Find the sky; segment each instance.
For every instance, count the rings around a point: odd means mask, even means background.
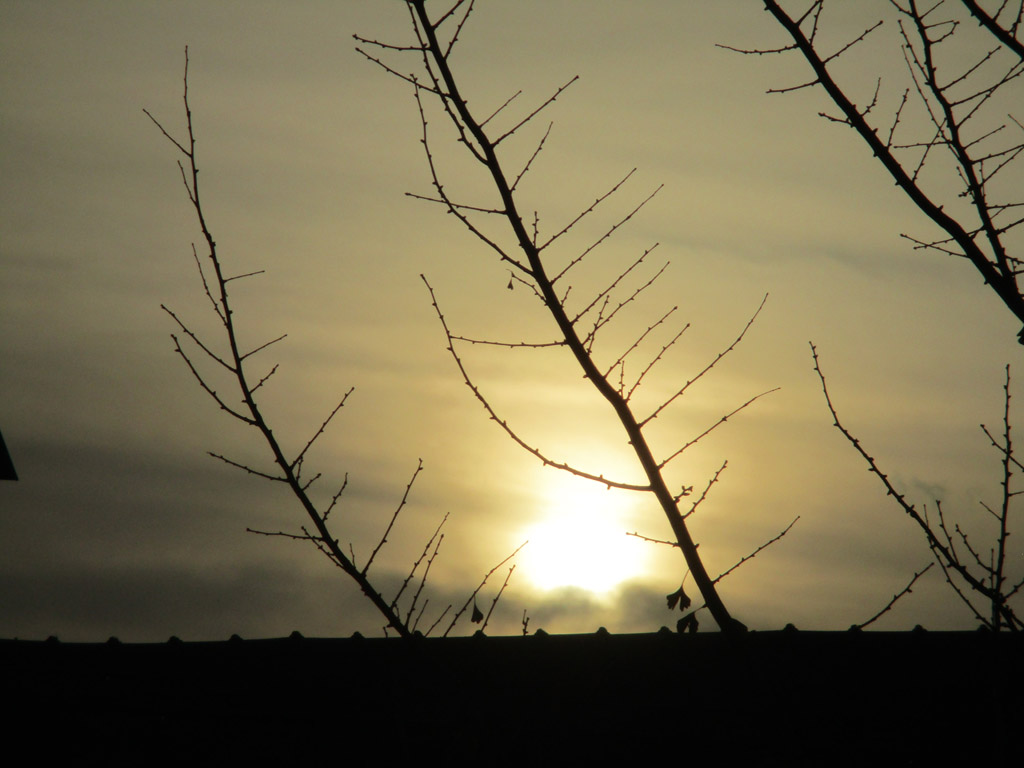
[[[306,464],[322,473],[319,501],[349,476],[333,532],[365,563],[421,459],[424,467],[370,577],[391,594],[445,514],[445,538],[427,586],[426,621],[452,602],[460,606],[486,573],[528,539],[488,627],[490,634],[530,632],[653,631],[678,619],[665,605],[685,571],[678,551],[630,535],[668,539],[669,525],[651,497],[599,487],[542,465],[495,426],[461,380],[420,276],[426,275],[455,334],[508,341],[552,341],[553,322],[488,249],[436,205],[407,196],[432,194],[412,89],[358,54],[353,34],[401,45],[412,41],[407,12],[401,2],[8,2],[0,9],[0,427],[21,479],[0,486],[0,637],[97,641],[211,640],[242,637],[377,635],[383,622],[344,574],[306,543],[249,534],[246,528],[297,533],[303,512],[284,490],[208,457],[210,451],[269,469],[269,453],[257,435],[220,412],[174,353],[169,307],[212,343],[222,344],[191,256],[201,237],[176,165],[176,151],[142,112],[145,107],[180,141],[184,136],[182,85],[185,46],[203,206],[228,272],[266,272],[232,285],[240,337],[253,347],[287,332],[258,362],[282,367],[264,391],[263,412],[286,447],[298,451],[348,389],[356,388]],[[451,60],[471,107],[487,115],[522,88],[507,112],[508,127],[575,75],[580,79],[508,144],[508,163],[522,163],[552,120],[552,133],[519,192],[549,237],[634,168],[628,183],[560,242],[552,264],[571,258],[661,185],[655,198],[580,267],[573,290],[581,297],[656,243],[646,277],[667,261],[666,273],[597,345],[606,361],[670,308],[688,330],[651,375],[637,409],[665,399],[731,343],[767,294],[767,303],[741,344],[651,426],[650,441],[665,456],[755,395],[776,388],[669,464],[670,484],[703,487],[724,461],[729,464],[690,524],[711,575],[720,573],[800,517],[790,533],[719,584],[729,610],[753,629],[841,630],[870,618],[930,560],[925,541],[831,423],[807,344],[815,342],[839,414],[910,500],[933,509],[936,498],[987,549],[993,530],[980,503],[999,504],[1000,458],[978,426],[1000,427],[1005,365],[1020,403],[1018,324],[966,262],[914,250],[901,233],[933,238],[932,226],[900,193],[853,132],[816,116],[830,105],[818,90],[765,94],[809,79],[797,56],[746,57],[715,46],[776,48],[787,40],[758,2],[479,1]],[[562,349],[472,348],[462,350],[467,369],[503,419],[554,459],[636,483],[641,479],[623,432]],[[863,104],[883,74],[880,109],[895,109],[906,76],[891,22],[837,69]],[[874,628],[971,629],[973,619],[933,568]],[[453,196],[483,208],[493,202],[486,178],[460,154],[440,112],[428,112],[431,146]],[[887,11],[867,2],[825,16],[825,40],[848,39]],[[509,570],[503,566],[479,594],[485,611]],[[936,165],[935,188],[951,189]],[[410,72],[416,60],[391,56]]]

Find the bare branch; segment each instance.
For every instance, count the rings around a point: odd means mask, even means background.
[[[370,61],[383,69],[390,74],[400,79],[413,85],[417,91],[422,90],[441,96],[441,92],[436,89],[421,83],[413,77],[401,73],[385,64],[379,58],[372,55],[357,46],[355,50]],[[354,39],[361,40],[358,36],[353,35]],[[378,42],[373,44],[380,45]]]
[[[571,269],[578,264],[590,253],[608,239],[623,225],[629,221],[653,199],[664,186],[660,185],[649,195],[624,217],[618,221],[597,240],[567,264],[567,266],[551,279],[553,285]]]
[[[640,345],[653,331],[659,327],[673,314],[678,310],[678,306],[674,306],[666,312],[657,320],[646,328],[620,356],[605,370],[604,375],[606,379],[616,368],[620,368],[624,363],[629,354],[636,350]],[[686,324],[666,346],[662,350],[662,354],[667,346],[671,346],[682,334],[690,325]],[[630,390],[630,394],[635,390],[635,386]],[[642,379],[646,370],[640,376]],[[620,387],[620,394],[624,388]],[[648,366],[648,370],[653,363]],[[630,399],[627,395],[626,400]]]
[[[996,156],[1004,156],[1003,151],[989,152],[975,158],[971,153],[981,139],[968,138],[964,128],[996,92],[1024,73],[1024,59],[1005,69],[1003,75],[987,85],[967,85],[980,75],[982,66],[991,60],[996,51],[987,51],[972,64],[945,82],[939,82],[935,48],[955,33],[959,22],[954,19],[931,19],[942,3],[921,10],[915,0],[891,5],[903,16],[898,23],[904,42],[903,51],[919,101],[934,128],[934,136],[926,141],[895,142],[895,132],[902,119],[907,99],[906,91],[885,136],[866,120],[878,97],[878,90],[869,107],[859,110],[832,76],[828,65],[850,45],[826,57],[820,54],[814,39],[822,5],[816,2],[800,20],[792,19],[775,0],[765,0],[765,7],[793,39],[793,49],[800,52],[814,71],[815,78],[803,87],[819,83],[840,110],[842,116],[827,118],[854,128],[903,191],[928,218],[945,232],[949,239],[926,245],[940,251],[967,258],[1003,303],[1024,324],[1024,297],[1017,282],[1017,262],[1007,253],[1001,230],[992,219],[1000,202],[990,198],[985,182],[1002,168],[997,162],[995,169],[985,166]],[[976,226],[957,219],[935,195],[925,191],[920,174],[933,148],[945,148],[954,158],[955,172],[980,224]],[[906,156],[896,153],[907,150],[921,150],[917,160],[905,162]],[[814,22],[810,34],[801,27],[809,13]],[[967,94],[954,96],[953,89],[967,88]],[[1012,150],[1004,154],[1008,163],[1017,156]],[[876,26],[869,29],[852,43],[860,42]],[[942,246],[942,242],[955,243],[956,249]],[[1024,329],[1018,335],[1024,344]],[[983,131],[982,138],[993,135]]]
[[[727,466],[726,460],[719,469],[714,474],[699,497],[693,501],[689,510],[681,516],[685,519],[690,517],[707,497],[710,490],[718,480],[720,476]],[[683,496],[689,494],[680,493],[676,498],[677,503]]]
[[[667,351],[673,346],[690,327],[690,323],[686,323],[659,351],[642,371],[626,394],[626,398],[628,401],[641,385],[645,377],[662,358]],[[676,310],[675,306],[672,311]]]
[[[172,334],[171,337],[175,345],[175,352],[181,357],[200,386],[221,408],[235,418],[247,424],[255,426],[255,421],[251,418],[228,406],[214,389],[207,384],[205,380],[198,371],[189,357],[182,349],[178,338]]]
[[[502,260],[511,264],[525,274],[530,274],[529,268],[510,256],[495,242],[482,233],[462,211],[461,209],[450,201],[439,178],[430,148],[427,129],[428,125],[419,92],[415,91],[415,95],[421,121],[422,133],[422,142],[430,170],[432,183],[440,199],[446,203],[449,212],[458,218],[469,230],[497,253]]]
[[[521,549],[529,543],[527,539],[509,555],[496,565],[485,575],[480,583],[467,599],[463,606],[457,611],[450,624],[442,636],[446,638],[456,624],[458,620],[474,600],[489,578],[502,566],[517,555]]]
[[[185,334],[208,356],[232,374],[236,373],[236,368],[227,362],[208,348],[195,333],[181,321],[175,313],[163,304],[161,304],[161,309],[171,316]]]
[[[713,424],[658,464],[659,468],[662,468],[717,428],[728,421],[728,419],[735,415],[763,397],[779,390],[778,386],[754,396],[741,405],[721,417]]]
[[[405,621],[408,626],[409,622],[429,577],[429,573],[435,559],[443,542],[444,536],[443,534],[438,537],[432,553],[428,559],[418,587],[414,595],[407,612]],[[418,617],[416,623],[412,625],[413,632],[419,620]],[[418,567],[419,561],[417,561],[413,569],[414,571]],[[425,611],[426,602],[424,602],[423,608]]]
[[[351,387],[343,396],[339,402],[332,411],[326,418],[292,463],[293,468],[301,463],[306,453],[317,439],[321,436],[332,419],[345,404],[350,395],[354,392],[354,387]]]
[[[312,535],[307,532],[300,534],[294,534],[281,531],[267,531],[246,527],[246,532],[269,537],[282,537],[294,540],[318,542],[320,538]]]
[[[491,146],[496,147],[505,139],[511,136],[520,128],[531,120],[544,109],[555,101],[559,95],[579,79],[579,76],[575,76],[556,90],[554,94],[510,129],[503,134],[492,141]]]
[[[430,294],[432,306],[441,323],[448,342],[447,348],[455,361],[464,381],[491,417],[517,444],[540,460],[544,465],[565,471],[571,474],[603,484],[610,488],[638,491],[649,491],[651,486],[623,483],[577,469],[564,462],[558,462],[550,459],[536,448],[526,443],[504,420],[500,418],[469,376],[460,357],[454,348],[454,337],[451,333],[437,302],[434,292],[425,276],[420,275]]]
[[[787,527],[774,537],[767,541],[752,552],[742,558],[730,568],[718,576],[715,580],[716,584],[742,565],[749,560],[757,556],[759,553],[785,536],[800,518],[798,515]]]
[[[1024,44],[1016,37],[1021,18],[1019,12],[1016,20],[1012,26],[1008,28],[1002,26],[997,22],[998,12],[995,18],[986,13],[975,0],[961,0],[962,4],[967,8],[980,25],[986,28],[1005,46],[1022,59],[1024,59]]]
[[[648,542],[668,545],[676,548],[680,548],[678,542],[665,540],[656,539],[644,536],[636,532],[627,532],[626,536],[632,536]]]
[[[664,402],[649,415],[638,423],[641,428],[654,419],[673,402],[685,393],[687,389],[715,367],[717,363],[728,354],[740,343],[766,303],[769,294],[766,294],[757,309],[739,334],[728,347],[721,352],[693,378],[689,380],[673,395]],[[759,397],[768,392],[756,396]]]
[[[245,359],[263,350],[287,337],[287,333],[282,335],[257,347],[250,351],[239,356],[240,361]]]
[[[518,90],[493,112],[479,124],[483,127],[495,117],[520,95],[522,94],[522,89]],[[550,124],[548,130],[550,132]]]
[[[643,264],[647,256],[653,251],[657,244],[646,250],[624,270],[617,275],[610,284],[602,290],[581,310],[572,317],[571,321],[574,325],[591,311],[594,307],[603,302],[607,303],[608,298],[617,286],[638,267]],[[651,280],[643,287],[645,288],[654,282],[668,266],[666,262]],[[634,295],[636,297],[641,287]]]
[[[517,175],[510,188],[513,193],[515,191],[519,183],[531,167],[533,162],[542,150],[547,139],[553,127],[553,123],[549,123],[548,127],[539,142],[536,148],[518,175]],[[536,214],[535,217],[535,232],[534,243],[536,243]]]
[[[531,348],[535,349],[565,346],[565,340],[557,340],[549,342],[503,342],[497,341],[476,339],[462,336],[456,336],[453,335],[451,339],[477,345],[494,346],[509,348]]]
[[[186,157],[190,157],[191,154],[184,146],[171,136],[163,126],[147,109],[143,108],[143,111],[161,132],[163,136],[182,152]],[[186,80],[187,78],[187,55],[186,57]]]
[[[717,593],[656,462],[639,424],[620,390],[601,373],[594,361],[591,350],[595,333],[632,299],[616,303],[605,293],[594,306],[597,312],[594,330],[582,339],[566,310],[565,301],[570,288],[560,297],[547,273],[542,251],[567,232],[624,183],[631,173],[546,241],[538,245],[538,216],[534,215],[532,236],[515,200],[514,189],[496,152],[499,144],[554,100],[575,78],[560,89],[548,100],[509,131],[495,139],[489,137],[480,121],[474,117],[456,82],[444,45],[438,38],[423,0],[413,0],[406,5],[413,17],[415,33],[424,48],[424,69],[434,86],[442,106],[458,133],[459,140],[484,167],[499,197],[514,244],[498,251],[507,259],[509,253],[522,251],[523,261],[514,265],[530,277],[531,288],[556,323],[568,349],[580,367],[583,375],[601,394],[622,426],[648,481],[645,486],[612,483],[602,476],[582,472],[551,461],[523,441],[499,418],[471,380],[454,346],[454,340],[428,283],[433,306],[446,335],[449,350],[463,378],[493,420],[497,421],[515,442],[548,465],[558,467],[609,486],[650,491],[654,494],[671,525],[686,561],[719,626],[726,631],[740,631],[746,628],[731,616]],[[439,198],[447,199],[431,160],[431,174]],[[461,215],[462,223],[474,231],[466,215]],[[449,211],[459,218],[460,210],[449,206]]]
[[[618,182],[610,189],[602,195],[597,198],[589,207],[585,209],[560,230],[541,245],[536,247],[536,251],[540,252],[544,250],[554,242],[569,231],[580,221],[595,210],[597,206],[614,194],[636,171],[636,167],[630,171]],[[551,282],[554,283],[560,275],[552,278]]]
[[[230,277],[226,277],[222,280],[225,284],[233,281],[261,275],[265,274],[265,270],[258,270],[244,273]]]
[[[390,521],[386,529],[377,545],[372,552],[366,564],[362,570],[363,575],[365,576],[377,554],[387,541],[387,536],[391,531],[400,513],[405,506],[407,502],[409,494],[416,479],[423,468],[423,461],[419,458],[417,467],[407,485],[400,501],[394,512]]]
[[[255,398],[255,393],[277,370],[277,364],[252,386],[244,370],[242,361],[282,339],[284,335],[242,354],[240,349],[229,299],[229,284],[246,277],[262,274],[261,270],[230,276],[224,274],[214,238],[207,225],[201,202],[193,127],[188,95],[188,55],[186,50],[184,101],[188,139],[186,143],[178,142],[147,112],[162,133],[187,159],[187,165],[178,163],[190,202],[207,246],[211,273],[209,280],[194,246],[192,250],[205,293],[224,330],[229,355],[215,354],[172,310],[162,306],[178,326],[208,357],[232,375],[244,407],[241,411],[231,408],[210,385],[182,347],[177,336],[172,335],[176,353],[180,355],[199,385],[225,411],[260,432],[281,474],[271,474],[210,451],[211,456],[229,465],[261,478],[286,484],[312,523],[312,530],[302,526],[302,535],[249,529],[258,534],[311,542],[327,557],[353,579],[386,619],[388,625],[405,637],[412,635],[407,625],[367,579],[365,573],[357,570],[351,543],[349,549],[351,558],[341,550],[338,540],[327,529],[327,519],[347,485],[347,477],[322,514],[307,495],[310,488],[321,476],[319,472],[303,483],[301,473],[306,453],[344,403],[351,391],[346,394],[293,461],[286,459],[281,445],[266,421]],[[398,510],[406,501],[404,496]]]
[[[346,472],[343,481],[338,491],[334,494],[330,503],[323,513],[323,519],[326,525],[328,517],[333,510],[341,496],[347,487],[348,481],[348,475]]]
[[[954,583],[948,572],[953,571],[974,591],[991,603],[998,621],[1005,621],[1010,627],[1024,627],[1024,625],[996,590],[982,578],[978,577],[965,566],[956,552],[939,505],[940,522],[938,530],[945,535],[945,543],[940,539],[935,529],[893,485],[886,474],[881,470],[875,460],[862,446],[859,441],[841,423],[830,397],[823,372],[820,367],[816,349],[812,342],[811,347],[815,371],[819,378],[828,409],[833,418],[835,426],[868,464],[869,471],[880,479],[887,492],[923,532],[930,547],[950,583],[967,605],[971,604]],[[966,536],[961,536],[961,541],[967,546]]]
[[[396,607],[401,596],[418,569],[423,560],[427,557],[431,547],[435,545],[435,539],[437,543],[435,550],[440,546],[439,535],[442,539],[444,535],[439,533],[449,517],[447,512],[432,535],[426,543],[421,554],[414,562],[406,578],[392,600],[391,604],[392,608]]]
[[[898,593],[894,594],[892,598],[884,608],[865,622],[851,626],[852,630],[862,630],[873,623],[892,608],[900,598],[912,592],[912,585],[936,563],[930,563],[923,569],[915,573],[910,581],[903,590]]]
[[[262,386],[275,374],[279,367],[279,365],[275,364],[268,373],[264,376],[253,386],[251,391],[254,393]]]
[[[287,483],[289,478],[270,474],[256,470],[249,466],[229,459],[222,455],[212,452],[208,452],[209,455],[229,465],[243,470],[248,473],[268,480]]]
[[[447,614],[453,607],[450,603],[428,629],[424,634],[424,636],[429,636],[433,631],[442,621]]]
[[[204,291],[214,311],[220,320],[222,325],[227,326],[227,319],[218,300],[214,298],[207,280],[205,271],[199,258],[194,244],[192,244],[192,250],[193,258],[200,276]]]
[[[491,616],[504,591],[508,585],[516,566],[514,563],[510,568],[508,573],[501,587],[498,591],[493,599],[490,607],[484,619],[479,631],[484,632],[489,622]]]

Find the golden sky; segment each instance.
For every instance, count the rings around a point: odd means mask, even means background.
[[[412,39],[401,2],[12,2],[0,4],[0,426],[22,480],[0,487],[0,636],[92,640],[206,639],[376,632],[381,622],[353,585],[310,546],[246,534],[245,527],[295,531],[302,511],[283,491],[205,456],[207,450],[257,464],[268,459],[264,445],[217,410],[174,354],[164,302],[203,332],[215,333],[189,249],[199,236],[177,168],[175,151],[142,113],[145,107],[175,135],[183,137],[182,78],[186,44],[204,209],[229,272],[267,271],[235,288],[236,322],[253,345],[287,332],[266,358],[283,366],[265,395],[265,413],[286,446],[299,448],[348,388],[356,390],[313,457],[326,492],[350,475],[334,533],[366,557],[421,457],[425,467],[376,569],[381,584],[396,584],[445,513],[450,515],[426,614],[466,595],[492,566],[529,538],[488,632],[518,633],[524,611],[546,631],[652,631],[676,621],[664,604],[684,573],[679,553],[625,534],[668,538],[669,527],[652,499],[600,488],[543,466],[496,428],[459,378],[419,274],[428,276],[455,334],[505,340],[550,341],[554,324],[485,247],[439,208],[403,193],[432,194],[412,89],[356,54],[352,33],[404,45]],[[807,343],[816,343],[839,413],[913,502],[931,506],[937,498],[985,543],[991,530],[979,502],[999,503],[1000,459],[977,425],[1000,427],[1004,366],[1019,361],[1018,325],[968,264],[915,250],[899,233],[932,238],[932,226],[900,193],[853,132],[816,116],[830,105],[818,90],[766,96],[765,90],[807,81],[806,65],[797,57],[745,57],[714,46],[777,47],[787,41],[759,2],[480,0],[451,62],[472,107],[487,115],[520,88],[516,109],[530,110],[576,74],[580,79],[514,141],[508,157],[523,159],[552,119],[552,133],[521,190],[524,210],[538,210],[541,232],[553,233],[635,167],[629,183],[568,238],[554,259],[571,257],[659,186],[665,188],[583,267],[575,291],[600,284],[657,242],[652,264],[671,262],[664,276],[609,336],[606,356],[671,308],[690,329],[656,370],[645,403],[682,385],[731,342],[768,293],[768,302],[742,344],[651,427],[655,449],[669,453],[755,394],[778,387],[671,464],[672,483],[702,488],[726,459],[728,467],[691,524],[710,572],[719,573],[800,516],[792,532],[720,585],[730,611],[753,628],[841,629],[868,618],[930,560],[924,540],[831,424]],[[466,365],[501,415],[552,458],[636,482],[641,476],[618,425],[562,350],[497,350],[465,349]],[[894,109],[904,77],[894,29],[885,28],[842,66],[856,100],[868,100],[881,73],[883,108]],[[933,572],[877,628],[971,628],[971,616]],[[463,201],[487,206],[492,194],[435,110],[429,130],[451,190]],[[848,37],[885,12],[883,3],[826,16],[835,39]]]

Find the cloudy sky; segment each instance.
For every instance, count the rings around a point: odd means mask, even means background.
[[[528,539],[488,632],[519,633],[525,609],[532,631],[652,631],[676,621],[663,600],[684,574],[679,552],[628,535],[668,538],[668,524],[651,498],[598,488],[542,465],[506,438],[461,382],[419,274],[427,275],[455,334],[509,341],[551,341],[554,324],[490,251],[436,206],[404,195],[432,193],[412,89],[357,54],[352,34],[408,45],[409,19],[402,2],[9,2],[0,6],[0,428],[22,479],[0,485],[0,636],[75,640],[255,637],[379,633],[381,621],[345,576],[309,545],[247,534],[246,527],[296,532],[304,519],[282,489],[211,459],[207,450],[269,469],[266,445],[215,407],[174,353],[165,303],[215,344],[221,344],[190,253],[199,233],[169,144],[143,113],[143,107],[183,139],[182,79],[185,47],[205,213],[229,273],[267,271],[233,286],[241,339],[253,346],[287,332],[258,362],[282,367],[265,391],[264,413],[286,448],[299,449],[349,387],[356,389],[312,457],[326,499],[349,474],[334,533],[364,559],[379,538],[420,458],[425,466],[372,575],[392,591],[446,513],[446,538],[431,575],[427,617],[464,598],[493,566]],[[731,612],[753,628],[843,629],[872,615],[930,559],[922,538],[831,424],[807,345],[816,343],[840,415],[914,502],[944,505],[987,548],[992,530],[979,503],[999,504],[999,458],[977,425],[1000,423],[1005,366],[1019,361],[1018,325],[966,263],[913,250],[899,235],[936,236],[851,131],[815,116],[828,106],[820,92],[764,93],[808,79],[797,57],[744,57],[714,46],[779,47],[786,39],[758,2],[482,0],[451,61],[471,106],[486,116],[520,88],[506,118],[509,126],[576,74],[580,79],[506,147],[508,163],[520,165],[553,119],[552,133],[520,191],[522,210],[537,211],[541,236],[553,234],[633,168],[633,177],[551,255],[562,264],[663,184],[651,203],[578,269],[576,296],[608,280],[657,242],[647,277],[667,261],[666,273],[597,345],[607,361],[669,308],[688,330],[652,375],[640,411],[683,384],[731,342],[768,293],[767,304],[741,345],[649,428],[653,447],[665,456],[756,394],[778,387],[669,465],[672,484],[702,487],[725,460],[729,465],[691,524],[709,571],[717,575],[800,516],[790,534],[720,584]],[[471,348],[463,361],[501,416],[552,458],[635,483],[641,476],[619,427],[562,350]],[[894,109],[904,85],[895,27],[890,22],[840,68],[863,104],[883,73],[880,108]],[[971,628],[973,619],[933,572],[877,628]],[[428,116],[431,139],[451,194],[484,208],[493,201],[485,178],[461,156],[437,110]],[[857,4],[865,16],[827,16],[827,34],[839,41],[885,13],[882,4]],[[500,569],[481,595],[485,609],[508,570]],[[403,71],[414,71],[415,58],[390,58]]]

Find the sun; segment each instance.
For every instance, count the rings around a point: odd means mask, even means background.
[[[544,513],[543,519],[529,528],[524,536],[530,541],[522,556],[523,573],[538,589],[547,590],[571,586],[599,594],[611,591],[620,584],[646,574],[647,551],[639,539],[628,536],[632,509],[640,498],[638,494],[616,490],[566,474],[553,475],[549,471],[544,485],[539,489],[540,503]]]

